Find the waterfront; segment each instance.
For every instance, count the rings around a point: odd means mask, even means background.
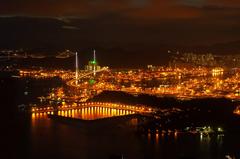
[[[94,158],[104,158],[108,159],[113,158],[117,158],[122,155],[126,158],[130,159],[167,158],[204,158],[208,159],[221,158],[225,158],[225,155],[234,155],[237,159],[239,156],[239,132],[228,132],[224,133],[224,136],[213,135],[207,136],[201,136],[200,134],[182,133],[165,133],[153,131],[150,133],[144,133],[140,134],[136,133],[134,129],[129,129],[115,123],[111,124],[106,124],[102,127],[98,127],[90,129],[88,127],[82,127],[77,124],[53,120],[42,115],[43,118],[32,118],[32,114],[20,113],[17,109],[16,105],[24,101],[24,99],[28,102],[34,99],[38,94],[34,92],[39,92],[39,84],[43,89],[57,86],[52,84],[57,82],[55,80],[48,82],[44,80],[37,80],[38,85],[34,85],[35,81],[26,82],[19,79],[7,79],[2,81],[1,90],[2,100],[5,107],[3,107],[3,116],[4,121],[3,128],[4,139],[2,144],[7,146],[2,150],[8,157],[6,158],[18,158],[22,156],[26,158],[79,158],[83,159]],[[24,93],[25,90],[25,86],[31,86],[31,94],[26,96]],[[8,98],[10,96],[15,97],[15,100]],[[15,91],[17,88],[18,92]]]

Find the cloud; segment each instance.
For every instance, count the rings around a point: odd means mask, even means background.
[[[140,18],[153,20],[161,19],[190,18],[196,18],[205,14],[205,6],[221,7],[224,13],[224,8],[240,7],[240,0],[90,0],[51,0],[53,1],[45,0],[1,0],[0,5],[0,15],[20,15],[43,16],[76,16],[90,18],[110,14],[114,14],[120,16],[126,16],[126,18]],[[212,11],[208,11],[208,13]]]
[[[65,25],[61,27],[64,29],[75,30],[79,30],[80,28],[73,26],[67,26]]]
[[[238,0],[206,0],[207,5],[210,5],[221,6],[225,8],[225,7],[228,8],[226,7],[230,8],[233,8],[240,7],[240,1]]]
[[[85,0],[55,0],[51,1],[43,0],[37,0],[33,1],[27,0],[2,0],[0,3],[0,14],[12,14],[44,16],[65,16],[67,15],[72,16],[72,15],[89,17],[112,13],[116,14],[129,15],[129,16],[138,17],[161,18],[165,16],[166,18],[177,17],[189,17],[192,15],[196,14],[194,10],[190,8],[181,5],[177,5],[175,0],[114,0],[91,0],[93,1]]]
[[[140,18],[153,20],[164,19],[174,19],[183,18],[183,19],[187,18],[191,18],[198,17],[200,14],[199,10],[192,7],[177,4],[175,1],[170,1],[172,0],[167,1],[155,0],[151,0],[151,3],[143,8],[140,8],[127,11],[128,12],[124,13],[132,18]]]

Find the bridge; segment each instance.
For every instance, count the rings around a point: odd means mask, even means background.
[[[79,77],[78,76],[78,80],[87,76],[93,74],[104,71],[107,71],[109,69],[106,67],[104,67],[98,70],[89,72]]]
[[[84,108],[93,108],[98,107],[105,108],[114,109],[130,111],[137,113],[144,114],[149,113],[147,114],[152,113],[156,111],[154,109],[147,106],[137,105],[129,105],[116,103],[102,102],[86,102],[84,103],[74,103],[71,105],[66,104],[64,105],[54,107],[52,106],[38,107],[32,106],[30,112],[33,113],[42,113],[53,114],[53,112],[60,111],[76,110]]]
[[[106,71],[109,69],[106,67],[104,67],[100,69],[95,71],[91,71],[84,74],[80,76],[79,75],[77,71],[76,72],[76,77],[66,82],[67,85],[72,86],[78,86],[78,81],[84,78],[85,77],[86,77],[93,74],[93,75],[100,72]]]

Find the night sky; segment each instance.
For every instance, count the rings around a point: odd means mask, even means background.
[[[0,5],[0,31],[1,39],[0,48],[50,48],[54,49],[59,48],[81,49],[92,48],[101,48],[106,51],[113,52],[126,52],[136,54],[145,55],[150,52],[151,56],[159,55],[168,50],[183,50],[200,52],[211,51],[218,53],[227,53],[238,54],[240,51],[240,0],[33,0],[1,0]]]

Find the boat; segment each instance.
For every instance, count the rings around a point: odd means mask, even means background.
[[[26,111],[27,106],[25,104],[21,104],[19,105],[18,106],[18,110],[21,111]]]

